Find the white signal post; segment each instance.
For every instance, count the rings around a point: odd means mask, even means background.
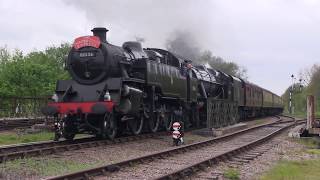
[[[183,144],[183,139],[182,135],[183,136],[181,132],[180,133],[181,128],[181,124],[179,122],[175,122],[175,124],[174,122],[172,126],[173,130],[172,135],[173,140],[173,144],[177,146]]]

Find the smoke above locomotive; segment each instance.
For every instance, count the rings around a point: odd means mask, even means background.
[[[130,131],[134,134],[139,134],[145,131],[155,132],[161,130],[170,130],[173,122],[178,121],[184,121],[185,127],[224,126],[236,123],[241,118],[265,114],[275,114],[282,111],[282,102],[280,98],[272,93],[240,79],[216,70],[202,66],[193,66],[191,60],[163,49],[151,48],[143,48],[139,42],[125,42],[121,47],[113,45],[107,42],[107,28],[92,28],[93,35],[76,38],[66,60],[66,67],[73,79],[67,80],[58,80],[53,98],[55,102],[49,103],[47,107],[43,109],[43,114],[55,117],[56,133],[56,139],[63,137],[67,139],[73,139],[76,133],[88,133],[104,138],[113,138],[118,134]],[[271,105],[264,107],[264,98],[271,95]]]

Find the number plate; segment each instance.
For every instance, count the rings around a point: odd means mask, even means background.
[[[79,56],[82,58],[87,57],[95,57],[96,56],[95,52],[80,52]]]

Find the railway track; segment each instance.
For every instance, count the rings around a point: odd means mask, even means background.
[[[140,140],[148,138],[152,138],[163,135],[167,135],[167,132],[160,132],[152,134],[143,134],[136,136],[129,136],[117,138],[113,140],[99,140],[93,137],[89,137],[76,139],[72,142],[68,141],[49,141],[29,143],[14,145],[0,146],[0,163],[11,160],[22,158],[38,156],[42,156],[52,154],[59,152],[62,152],[87,148],[97,147],[102,146],[120,143],[129,142]],[[275,116],[279,119],[281,117]]]
[[[113,140],[100,140],[96,138],[92,137],[80,138],[70,142],[71,141],[48,141],[29,143],[14,145],[0,146],[0,163],[11,160],[30,157],[41,156],[53,154],[58,152],[62,152],[81,149],[88,148],[96,147],[115,144],[119,143],[130,142],[144,139],[148,138],[152,138],[163,135],[167,135],[167,132],[157,132],[159,133],[147,134],[143,134],[135,136],[129,136],[117,138]],[[276,116],[280,121],[281,118],[282,117]]]
[[[228,142],[219,147],[212,155],[210,154],[205,158],[204,158],[199,161],[194,163],[188,164],[178,169],[168,173],[166,173],[155,178],[160,180],[171,179],[178,179],[186,177],[193,177],[198,173],[204,170],[208,167],[216,165],[220,162],[226,162],[233,166],[240,165],[241,163],[248,162],[250,158],[254,158],[270,149],[272,147],[256,147],[261,145],[294,124],[295,123],[283,123],[278,125],[267,126],[254,132],[254,134],[250,133],[240,137],[237,142]],[[225,150],[220,151],[222,146]],[[258,135],[259,139],[255,136]]]
[[[43,123],[45,122],[44,118],[6,118],[4,119],[0,119],[0,130],[8,130],[16,128],[22,128],[31,127],[33,125]]]
[[[56,153],[61,152],[75,150],[87,148],[102,146],[120,143],[135,141],[150,138],[156,137],[162,135],[164,135],[168,132],[157,132],[159,133],[147,134],[143,134],[135,136],[130,136],[117,138],[113,140],[100,140],[94,137],[88,137],[76,139],[73,141],[47,141],[14,145],[0,146],[0,164],[6,161],[11,160],[22,158],[38,156],[42,156]]]
[[[147,134],[143,134],[136,136],[129,136],[117,138],[113,140],[100,140],[93,137],[89,137],[76,139],[72,142],[68,141],[45,141],[41,142],[27,143],[16,145],[9,145],[0,147],[0,163],[11,160],[29,157],[42,156],[52,154],[59,152],[62,152],[87,148],[97,147],[102,146],[115,144],[119,143],[130,142],[144,139],[148,138],[152,138],[163,135],[167,135],[167,132],[157,132],[159,133]],[[276,116],[279,120],[280,120],[280,116]]]
[[[233,155],[238,152],[242,151],[261,143],[269,139],[278,133],[291,126],[295,123],[291,120],[287,121],[277,122],[260,125],[220,137],[201,142],[170,149],[123,161],[116,163],[77,172],[61,176],[53,177],[48,179],[87,179],[92,177],[104,179],[107,174],[108,179],[179,179],[188,176],[202,168]],[[258,139],[258,141],[256,137],[262,137]]]
[[[272,149],[278,146],[280,142],[279,141],[275,139],[271,139],[270,141],[261,144],[242,152],[237,153],[237,154],[232,156],[222,162],[220,160],[219,163],[215,163],[214,166],[209,167],[204,171],[199,171],[192,174],[191,179],[224,179],[224,173],[227,167],[229,168],[236,169],[240,169],[262,156],[266,153],[272,151]]]

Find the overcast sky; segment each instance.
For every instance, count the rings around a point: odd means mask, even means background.
[[[124,41],[133,40],[137,37],[142,37],[146,39],[144,46],[163,48],[167,39],[174,31],[183,30],[192,32],[196,38],[201,49],[209,49],[215,54],[247,68],[249,80],[281,95],[290,84],[290,74],[298,74],[299,70],[320,62],[320,1],[316,0],[53,0],[0,0],[0,47],[6,46],[10,49],[18,48],[27,53],[35,49],[42,50],[51,45],[57,45],[63,42],[72,42],[75,37],[91,34],[90,30],[95,26],[103,26],[109,29],[107,37],[110,42],[120,46]]]

